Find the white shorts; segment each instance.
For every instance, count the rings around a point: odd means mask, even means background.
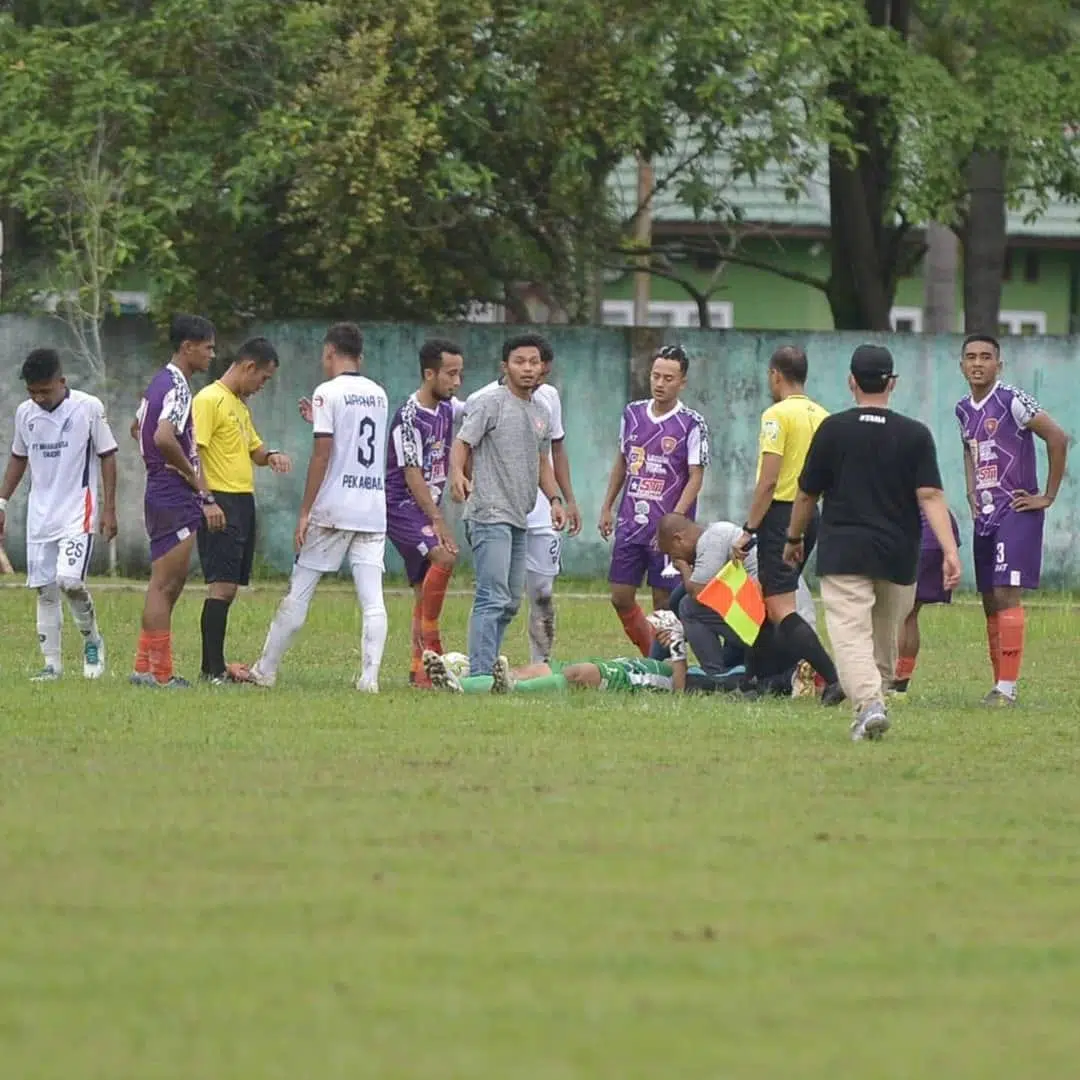
[[[527,572],[549,577],[556,577],[560,572],[560,563],[562,539],[561,534],[552,530],[538,531],[527,532]]]
[[[336,529],[314,525],[310,525],[303,545],[296,559],[297,564],[305,568],[322,573],[336,573],[347,558],[349,566],[364,565],[376,566],[383,571],[386,537],[384,533],[370,533]]]
[[[27,587],[40,588],[54,583],[61,579],[86,580],[93,549],[93,534],[78,533],[57,540],[41,543],[27,542]]]

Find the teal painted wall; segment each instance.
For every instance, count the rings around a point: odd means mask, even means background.
[[[949,499],[966,524],[961,449],[952,409],[965,388],[957,368],[959,338],[899,335],[685,331],[677,336],[693,356],[686,402],[706,415],[711,428],[712,464],[707,473],[702,502],[704,517],[742,520],[753,484],[758,416],[767,403],[764,373],[769,355],[778,344],[795,340],[807,345],[811,360],[810,393],[833,411],[849,404],[845,373],[852,348],[865,339],[886,341],[894,351],[900,376],[895,406],[926,421],[935,432]],[[617,437],[619,414],[629,395],[634,336],[624,329],[548,327],[557,355],[554,380],[563,395],[568,449],[585,522],[583,535],[565,544],[565,571],[579,577],[605,574],[609,552],[595,528]],[[262,438],[293,453],[298,469],[288,478],[259,473],[261,524],[260,555],[283,572],[291,564],[291,536],[304,478],[311,434],[296,412],[296,401],[319,382],[319,345],[325,324],[289,322],[251,327],[275,340],[283,360],[281,372],[251,404]],[[120,320],[108,333],[111,378],[103,393],[120,443],[121,556],[127,568],[145,569],[146,545],[141,523],[142,473],[137,450],[125,432],[144,385],[167,356],[148,327],[137,320]],[[466,393],[495,375],[500,345],[508,328],[487,326],[425,327],[381,325],[366,327],[367,372],[384,385],[395,405],[416,387],[416,359],[419,342],[436,331],[457,338],[466,353]],[[1027,338],[1007,343],[1007,378],[1032,391],[1072,435],[1080,428],[1080,390],[1074,376],[1080,356],[1080,338]],[[29,348],[44,344],[64,345],[63,329],[56,321],[0,316],[0,443],[9,448],[13,413],[22,396],[16,370]],[[1048,521],[1045,565],[1050,582],[1080,588],[1080,487],[1069,476]],[[13,537],[7,548],[14,562],[23,565],[22,525],[26,499],[21,492],[12,502]],[[101,394],[72,366],[71,383]],[[395,554],[389,568],[400,569]]]
[[[733,304],[735,329],[771,330],[798,327],[814,330],[832,329],[832,315],[822,290],[755,268],[730,263],[724,270],[712,299]],[[1002,311],[1045,311],[1047,333],[1053,335],[1069,333],[1069,277],[1073,252],[1019,247],[1012,250],[1012,279],[1003,283]],[[802,239],[750,239],[742,245],[743,254],[823,281],[829,275],[830,259],[827,242]],[[924,301],[924,285],[921,268],[898,283],[895,306],[921,308]],[[654,277],[651,283],[651,298],[660,301],[686,301],[692,298],[679,284],[665,278]],[[632,298],[632,276],[628,273],[605,289],[605,298],[627,300]],[[710,272],[680,263],[677,271],[700,287],[710,280]],[[1037,281],[1025,281],[1025,258],[1030,249],[1037,254]],[[956,311],[963,311],[962,279],[957,281]]]

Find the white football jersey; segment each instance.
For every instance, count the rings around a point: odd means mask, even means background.
[[[388,400],[382,387],[361,374],[346,372],[318,386],[312,395],[313,431],[315,437],[332,436],[333,446],[326,475],[316,497],[310,516],[311,523],[329,528],[361,532],[384,533],[386,529],[385,483]]]
[[[116,452],[117,444],[106,420],[104,406],[98,398],[77,390],[69,390],[68,395],[50,412],[29,400],[22,402],[16,412],[12,454],[28,460],[31,482],[27,518],[27,542],[38,544],[96,531],[99,507],[100,458]]]
[[[551,416],[551,441],[558,441],[565,438],[562,417],[561,399],[557,389],[549,383],[543,383],[533,392],[533,400],[545,406]],[[527,519],[527,527],[529,531],[552,531],[550,501],[538,487],[536,504]],[[501,384],[497,379],[476,391],[466,400],[470,402],[478,396],[499,387]],[[550,451],[547,458],[552,461]]]

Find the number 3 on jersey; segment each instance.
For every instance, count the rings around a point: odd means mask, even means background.
[[[364,417],[359,423],[357,431],[358,444],[357,455],[358,463],[365,468],[370,468],[375,461],[376,453],[375,439],[376,433],[376,423],[371,417]]]

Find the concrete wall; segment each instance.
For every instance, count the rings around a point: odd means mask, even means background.
[[[852,348],[870,335],[823,333],[760,334],[686,330],[677,337],[693,355],[687,404],[703,413],[710,423],[713,459],[703,488],[703,516],[741,521],[752,489],[758,415],[767,404],[764,373],[770,353],[780,343],[795,340],[805,343],[811,358],[810,393],[833,411],[849,404],[845,372]],[[564,545],[565,572],[578,577],[605,574],[609,552],[594,528],[616,444],[619,416],[649,345],[649,336],[621,329],[549,327],[557,358],[553,379],[563,395],[568,451],[586,524],[582,536]],[[291,537],[307,461],[311,432],[296,414],[295,402],[320,380],[319,353],[324,323],[284,322],[251,327],[275,341],[282,358],[281,372],[251,404],[255,420],[264,440],[293,454],[298,469],[284,479],[260,470],[261,558],[282,572],[291,566]],[[120,443],[121,564],[130,571],[145,570],[147,550],[141,522],[142,474],[140,458],[126,431],[145,383],[168,355],[147,324],[128,318],[108,327],[110,377],[103,393]],[[960,338],[899,335],[886,339],[895,354],[901,378],[894,404],[928,423],[936,435],[948,495],[967,533],[962,460],[953,407],[965,388],[957,367]],[[385,386],[393,403],[402,400],[418,383],[416,357],[420,341],[437,331],[460,341],[466,356],[465,393],[493,378],[506,328],[489,326],[429,327],[376,324],[366,328],[367,373]],[[1080,394],[1074,374],[1080,354],[1080,338],[1011,339],[1006,347],[1007,377],[1034,393],[1071,435],[1080,429]],[[0,446],[9,447],[14,410],[23,395],[16,371],[31,347],[67,344],[63,326],[55,321],[3,315],[0,326]],[[1045,566],[1049,582],[1080,587],[1080,488],[1069,476],[1048,520]],[[11,502],[9,556],[22,567],[24,491]],[[71,384],[99,393],[73,361],[68,367]],[[394,554],[388,569],[400,569]]]

